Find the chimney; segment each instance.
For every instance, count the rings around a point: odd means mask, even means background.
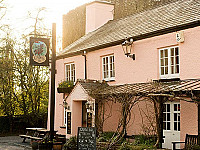
[[[114,5],[112,3],[104,1],[100,1],[96,0],[97,1],[92,2],[88,4],[87,3],[86,10],[86,30],[85,32],[86,34],[90,32],[95,30],[100,27],[106,23],[110,20],[113,20]]]

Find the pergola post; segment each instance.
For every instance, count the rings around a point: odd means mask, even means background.
[[[198,103],[198,145],[200,145],[200,103]]]
[[[158,135],[161,135],[157,138],[159,138],[159,148],[162,148],[163,138],[163,112],[164,102],[163,104],[164,100],[164,97],[160,96],[159,99],[159,106],[160,104],[159,111],[160,115],[159,120],[159,128],[160,134]]]

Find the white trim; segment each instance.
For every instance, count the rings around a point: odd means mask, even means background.
[[[69,64],[65,64],[65,80],[68,81],[72,81],[73,80],[73,81],[75,84],[76,78],[76,70],[75,63],[67,63]],[[69,66],[69,78],[70,80],[67,79],[67,71],[66,67]],[[72,78],[72,73],[71,75],[72,69],[72,65],[74,65],[74,75],[73,79]]]
[[[175,46],[171,47],[163,48],[159,49],[159,75],[160,79],[167,79],[178,78],[180,77],[180,51],[179,46]],[[178,53],[179,65],[178,63],[179,69],[178,71],[179,73],[172,73],[171,66],[171,55],[172,57],[171,53],[171,49],[170,51],[171,48],[178,48]],[[164,75],[161,75],[161,51],[165,51],[163,50],[167,50],[167,55],[169,56],[163,58],[167,58],[168,59],[167,64],[168,62],[167,67],[168,73],[166,74],[164,73]],[[165,73],[165,70],[166,66],[164,64],[163,69],[164,67],[164,71]],[[174,65],[176,65],[175,60],[174,58]],[[165,63],[165,62],[166,61],[162,62]]]
[[[114,61],[115,63],[114,56],[115,55],[110,55],[102,57],[102,79],[106,81],[114,81],[115,79],[115,65]],[[108,73],[108,77],[104,77],[104,58],[106,62],[106,58],[108,58],[108,63],[107,61],[108,67],[107,65],[108,68],[106,72]],[[111,56],[113,58],[112,62],[113,66],[112,64],[112,70],[110,65],[110,63],[111,65],[110,60],[111,62]],[[113,73],[114,71],[114,77],[111,77],[111,69]]]

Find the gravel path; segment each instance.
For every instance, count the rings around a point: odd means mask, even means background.
[[[0,150],[30,150],[32,149],[30,145],[30,140],[26,140],[27,143],[22,143],[22,138],[21,138],[18,136],[7,136],[5,137],[0,137]]]

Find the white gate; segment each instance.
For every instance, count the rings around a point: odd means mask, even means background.
[[[163,146],[162,144],[163,148],[173,149],[172,148],[172,142],[176,141],[180,141],[180,103],[178,102],[167,102],[164,104],[163,119],[163,135],[165,136]],[[177,145],[177,148],[181,147],[179,146],[181,145]]]

